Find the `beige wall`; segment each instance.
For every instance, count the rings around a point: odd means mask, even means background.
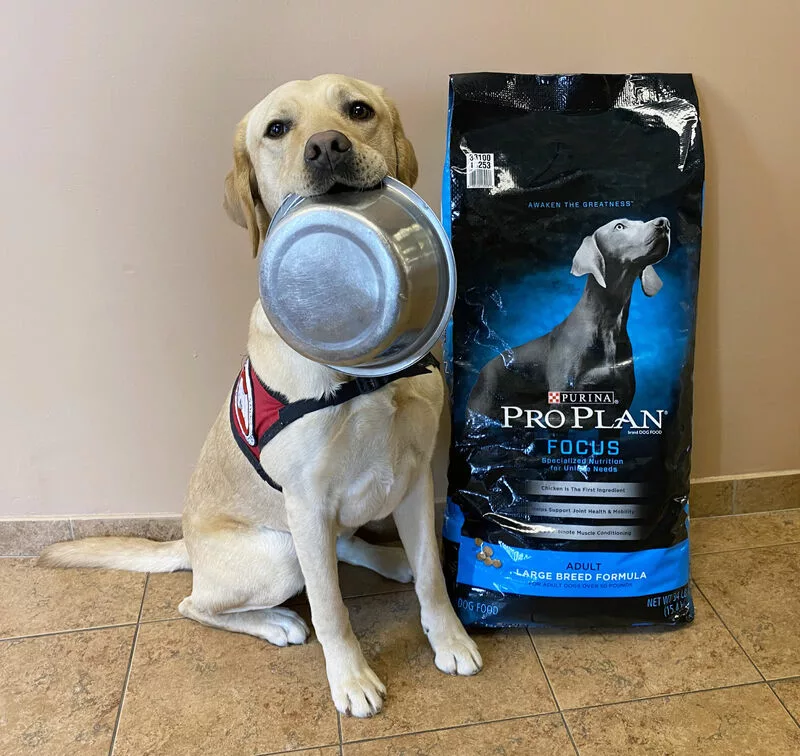
[[[701,97],[709,162],[697,361],[694,474],[702,476],[800,468],[800,421],[796,404],[784,398],[800,387],[798,203],[800,112],[797,95],[799,6],[798,0],[677,0],[655,3],[638,0],[479,2],[214,2],[207,0],[26,2],[3,1],[0,34],[0,133],[2,204],[0,297],[2,340],[0,515],[180,511],[183,490],[206,431],[230,386],[245,343],[247,313],[257,290],[245,234],[227,220],[219,204],[234,123],[268,90],[283,81],[335,70],[384,84],[396,98],[421,162],[420,192],[436,208],[443,151],[447,74],[452,71],[693,71]]]

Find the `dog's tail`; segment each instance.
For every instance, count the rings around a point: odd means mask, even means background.
[[[38,564],[48,567],[92,567],[144,572],[169,572],[188,569],[192,566],[183,539],[169,542],[158,542],[142,538],[124,537],[93,537],[74,541],[67,541],[53,544],[45,548],[39,557]]]

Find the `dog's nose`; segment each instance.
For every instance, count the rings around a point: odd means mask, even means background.
[[[323,169],[333,169],[341,160],[345,154],[351,150],[352,144],[348,138],[341,132],[333,130],[313,134],[306,143],[304,154],[305,162],[312,167]]]
[[[670,227],[669,220],[665,217],[660,217],[654,220],[654,224],[656,228],[661,229],[668,231]]]

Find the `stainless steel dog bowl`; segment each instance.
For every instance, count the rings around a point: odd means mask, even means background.
[[[379,188],[304,198],[294,195],[287,197],[273,219],[261,252],[259,278],[261,302],[270,323],[289,346],[310,359],[355,376],[388,375],[399,371],[421,359],[441,336],[452,313],[455,294],[455,262],[448,238],[433,212],[418,195],[398,181],[387,177]]]

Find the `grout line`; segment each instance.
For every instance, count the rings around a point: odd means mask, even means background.
[[[576,756],[580,756],[580,752],[572,734],[569,726],[563,712],[559,712],[566,731],[569,739],[573,747]]]
[[[765,544],[757,546],[751,546],[728,549],[724,549],[716,551],[708,551],[692,552],[690,553],[691,557],[696,557],[740,552],[745,551],[751,551],[793,545],[800,543],[800,540],[793,540],[784,542]]]
[[[337,708],[336,712],[337,720],[338,738],[339,756],[343,756],[343,739],[342,728],[341,715]]]
[[[113,756],[117,736],[123,707],[127,691],[129,681],[140,628],[140,624],[150,573],[147,573],[141,599],[140,606],[137,618],[137,622],[132,641],[130,654],[117,713],[111,737],[109,752],[109,756]]]
[[[735,641],[747,659],[748,659],[764,682],[766,682],[766,678],[754,660],[750,656],[741,643],[738,638],[724,620],[712,602],[699,585],[696,580],[692,580],[692,585],[700,594],[709,605],[714,613],[727,631]]]
[[[800,507],[790,507],[782,509],[776,509],[752,512],[728,513],[723,515],[693,516],[692,521],[695,525],[699,522],[714,521],[719,519],[755,517],[760,516],[777,514],[800,511]]]
[[[635,698],[572,708],[563,710],[568,713],[597,709],[606,707],[626,705],[632,703],[652,701],[717,691],[764,685],[768,685],[767,681],[756,681],[750,682],[719,686],[687,691],[682,691]]]
[[[525,628],[528,635],[532,647],[543,673],[553,700],[555,703],[560,717],[575,752],[576,756],[580,756],[579,750],[575,742],[568,724],[565,718],[551,682],[535,643],[530,627]]]
[[[525,627],[526,632],[537,660],[540,665],[551,695],[559,713],[561,711],[561,707],[543,663],[536,647],[529,627]]]
[[[737,491],[738,487],[737,480],[732,480],[731,495],[731,511],[733,515],[742,514],[737,512]]]
[[[179,520],[183,517],[181,513],[169,512],[131,513],[108,513],[94,514],[80,513],[47,515],[43,514],[15,515],[0,515],[0,523],[7,522],[48,522],[72,520],[110,521],[129,520],[139,520],[143,521],[162,520]]]
[[[497,719],[484,720],[434,728],[420,730],[416,730],[353,740],[345,743],[347,745],[405,737],[466,728],[494,724],[545,717],[557,716],[560,712],[544,712],[537,714],[527,714],[508,717]]]
[[[74,541],[75,539],[73,522],[72,518],[69,518],[68,523],[69,523],[70,539]]]
[[[134,626],[136,622],[129,622],[116,624],[78,628],[72,628],[64,630],[45,632],[19,636],[13,636],[0,638],[0,643],[12,641],[25,640],[50,637],[85,632],[90,632]]]
[[[343,600],[346,602],[359,599],[370,598],[374,598],[386,596],[391,596],[399,594],[406,594],[410,593],[415,594],[413,587],[408,589],[402,589],[382,592],[359,594],[360,595],[343,596]],[[302,605],[308,606],[307,602],[304,602]]]
[[[138,624],[142,625],[145,624],[151,624],[168,622],[175,621],[181,621],[187,619],[187,618],[179,615],[174,617],[160,618],[155,619],[141,620]]]
[[[800,727],[800,720],[794,716],[780,697],[774,689],[770,683],[769,688],[772,694],[777,700],[781,706],[786,712],[799,729]]]
[[[800,475],[800,469],[794,468],[782,470],[747,473],[713,476],[709,476],[691,479],[691,484],[698,484],[730,482],[734,482],[738,480],[753,480],[766,478],[785,477],[792,477]]]
[[[336,747],[336,744],[332,743],[330,744],[306,746],[298,748],[292,748],[288,750],[272,751],[257,754],[254,756],[282,756],[285,754],[301,754],[305,752],[313,751],[319,749],[324,749]]]

